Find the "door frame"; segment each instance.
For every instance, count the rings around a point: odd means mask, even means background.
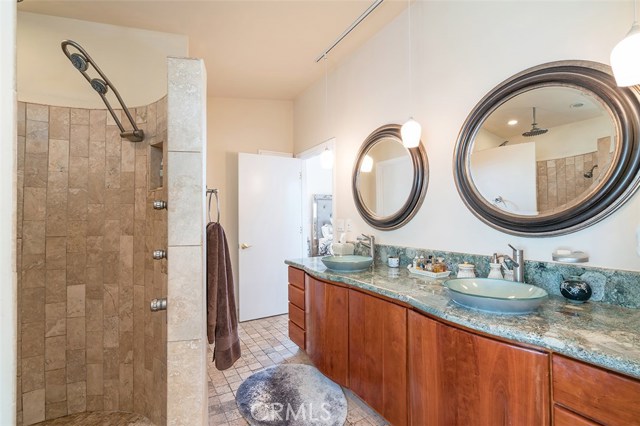
[[[295,154],[295,158],[306,160],[321,154],[325,149],[329,149],[333,154],[333,165],[331,173],[332,181],[331,191],[332,199],[332,216],[335,221],[337,208],[336,207],[336,163],[337,159],[336,150],[336,138],[332,137],[321,143],[299,153]],[[307,185],[307,180],[306,167],[304,167],[302,171],[302,183],[303,193],[302,202],[305,203],[305,200],[309,197],[306,191]],[[303,237],[302,246],[302,250],[303,256],[306,252],[306,242]],[[302,213],[306,212],[305,205],[301,205]],[[303,226],[307,218],[303,213]],[[312,217],[309,213],[309,219]],[[336,232],[334,228],[334,236]]]

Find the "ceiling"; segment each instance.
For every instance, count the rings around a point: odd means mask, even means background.
[[[555,86],[539,88],[522,93],[510,99],[501,105],[485,120],[482,127],[492,133],[506,140],[530,130],[532,126],[532,107],[536,106],[536,120],[539,128],[551,128],[598,117],[609,114],[596,98],[591,94],[576,88]],[[518,120],[516,125],[508,125],[508,120]]]
[[[30,12],[163,32],[188,35],[190,56],[204,59],[207,68],[209,96],[240,98],[273,99],[292,100],[323,75],[324,65],[315,61],[351,23],[368,8],[373,0],[287,0],[283,1],[263,0],[154,1],[88,0],[58,1],[54,0],[24,0],[18,7],[20,11]],[[335,64],[370,38],[406,8],[406,0],[386,0],[328,55],[329,66]]]

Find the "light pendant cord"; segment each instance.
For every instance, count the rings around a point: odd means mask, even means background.
[[[409,116],[412,117],[413,115],[414,104],[413,85],[413,77],[412,44],[412,27],[411,4],[412,0],[408,0],[408,36],[409,40],[408,44],[409,50],[409,87],[410,107],[410,111]]]
[[[325,138],[328,139],[329,131],[329,124],[328,101],[328,66],[327,62],[328,58],[326,54],[323,57],[324,62],[325,92],[325,121]]]

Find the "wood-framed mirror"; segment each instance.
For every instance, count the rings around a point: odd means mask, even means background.
[[[640,92],[637,87],[625,88],[617,87],[609,67],[599,63],[583,61],[564,61],[545,64],[526,70],[504,81],[485,96],[470,113],[460,132],[454,154],[454,175],[459,194],[469,209],[485,223],[508,234],[539,237],[561,235],[581,230],[603,219],[615,211],[637,190],[640,180],[640,151],[639,142]]]
[[[374,228],[382,230],[390,230],[399,228],[411,220],[422,204],[428,185],[428,161],[425,149],[421,143],[415,148],[406,149],[402,143],[399,124],[389,124],[376,129],[364,140],[356,159],[352,176],[352,191],[357,210],[364,220]]]

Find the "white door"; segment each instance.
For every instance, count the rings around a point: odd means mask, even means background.
[[[282,314],[288,312],[288,285],[287,266],[283,263],[286,258],[302,258],[302,211],[302,187],[301,183],[302,159],[240,153],[238,167],[239,199],[239,319],[242,321]]]

